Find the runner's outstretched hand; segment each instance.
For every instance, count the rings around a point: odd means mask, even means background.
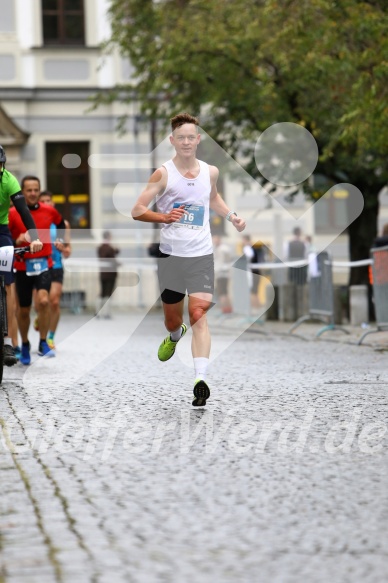
[[[234,216],[233,217],[231,222],[238,232],[242,232],[245,228],[246,226],[246,222],[243,218]]]

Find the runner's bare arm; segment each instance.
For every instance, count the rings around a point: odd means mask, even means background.
[[[214,166],[209,166],[210,172],[211,185],[210,202],[210,208],[219,215],[225,218],[229,214],[230,210],[220,195],[217,191],[217,181],[219,174],[218,169]],[[231,215],[231,221],[234,227],[240,232],[245,229],[246,223],[244,219],[235,215]]]
[[[71,230],[70,223],[66,220],[64,220],[65,228],[64,237],[63,241],[62,239],[57,239],[54,244],[55,248],[60,251],[63,255],[64,259],[69,257],[71,253],[70,236],[70,228]]]
[[[70,224],[66,219],[65,221],[65,227],[66,225],[65,234],[63,256],[64,258],[68,258],[70,256],[71,252],[71,228]]]
[[[158,194],[159,194],[165,190],[167,182],[167,173],[164,167],[161,167],[153,173],[146,187],[141,194],[131,212],[133,219],[145,222],[164,223],[168,224],[179,221],[182,216],[185,212],[183,204],[181,207],[173,209],[168,213],[161,213],[150,210],[148,207]]]

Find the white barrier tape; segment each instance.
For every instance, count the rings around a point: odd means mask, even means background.
[[[63,265],[65,270],[71,272],[82,272],[83,269],[93,272],[97,272],[101,269],[105,269],[108,271],[112,269],[112,265],[110,262],[103,259],[99,260],[98,258],[69,258],[63,260]],[[157,269],[156,261],[144,262],[132,260],[119,259],[119,264],[115,267],[118,272],[136,271],[146,269],[153,271]]]
[[[314,260],[301,260],[293,262],[287,261],[289,262],[265,263],[252,263],[248,264],[248,268],[275,269],[289,267],[300,267],[309,265],[309,263]],[[366,259],[352,262],[346,261],[345,262],[335,261],[331,262],[332,266],[340,268],[347,267],[356,267],[370,265],[374,264],[372,259]],[[327,261],[326,261],[326,263],[331,263]]]
[[[292,261],[281,262],[271,263],[249,263],[248,266],[250,269],[254,268],[269,269],[273,269],[289,267],[301,267],[309,265],[311,260],[305,259],[304,260]]]
[[[306,259],[295,261],[256,263],[248,263],[247,266],[250,269],[278,269],[283,268],[308,266],[315,258],[313,259]],[[71,258],[63,260],[66,268],[78,267],[111,267],[110,263],[103,260],[80,258]],[[140,263],[132,259],[128,260],[122,259],[119,260],[119,267],[132,268],[147,267],[153,270],[157,268],[155,262],[144,262],[144,257]],[[352,262],[346,261],[342,262],[338,261],[331,262],[332,266],[340,268],[347,267],[356,267],[370,265],[374,264],[372,259],[366,259]],[[235,263],[231,263],[229,267],[235,266]]]
[[[357,267],[361,266],[372,265],[374,260],[370,259],[364,259],[366,260],[362,260],[350,262],[342,262],[336,261],[332,262],[332,266],[335,267]]]

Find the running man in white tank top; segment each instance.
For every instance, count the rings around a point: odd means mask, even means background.
[[[183,322],[184,299],[187,291],[189,318],[193,333],[192,346],[195,374],[193,406],[205,406],[211,390],[205,380],[209,360],[211,340],[206,314],[211,305],[214,288],[214,271],[213,250],[209,220],[210,209],[230,221],[239,232],[245,230],[245,221],[229,209],[217,191],[218,169],[197,159],[196,152],[200,139],[198,119],[186,113],[181,113],[171,119],[172,134],[169,139],[176,152],[174,158],[164,164],[153,173],[146,187],[139,197],[132,211],[133,219],[146,222],[162,223],[158,264],[158,275],[166,327],[169,333],[160,346],[158,352],[159,361],[167,361],[174,355],[178,340],[187,332],[187,327]],[[157,212],[148,208],[156,199]]]

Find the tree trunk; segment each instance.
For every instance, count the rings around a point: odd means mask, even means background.
[[[370,258],[370,250],[377,233],[377,224],[379,208],[378,192],[371,193],[365,190],[364,185],[353,182],[353,184],[359,188],[364,197],[364,207],[362,212],[356,220],[352,222],[348,229],[350,260],[357,261]],[[356,267],[351,268],[350,273],[349,285],[357,285],[368,284],[369,280],[369,273],[368,266]]]

